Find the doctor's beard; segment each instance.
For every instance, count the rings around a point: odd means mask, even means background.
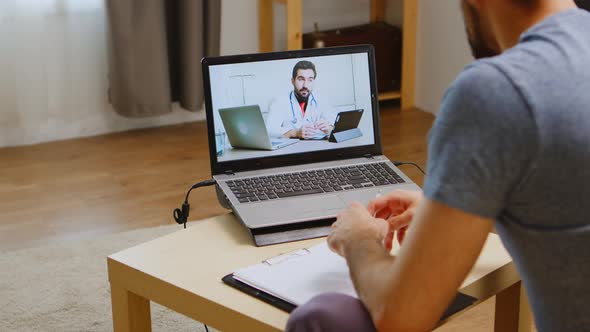
[[[295,90],[297,97],[298,101],[302,102],[307,101],[308,98],[311,92],[306,88],[301,88],[303,89]],[[305,95],[302,93],[306,93]]]

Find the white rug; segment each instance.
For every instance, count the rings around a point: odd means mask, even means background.
[[[0,331],[112,331],[110,292],[107,274],[106,256],[143,242],[153,239],[181,229],[177,224],[116,234],[94,240],[65,243],[36,248],[4,252],[0,253]],[[153,331],[205,331],[202,324],[152,302],[152,319]]]

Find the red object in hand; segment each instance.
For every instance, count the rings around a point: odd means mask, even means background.
[[[403,228],[401,228],[398,230],[397,231],[397,240],[401,247],[401,245],[405,236],[405,234],[407,230],[407,226]]]

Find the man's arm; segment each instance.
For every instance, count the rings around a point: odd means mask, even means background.
[[[290,130],[286,132],[281,136],[284,138],[298,138],[297,134],[298,132],[297,130],[293,129]]]
[[[370,205],[363,223],[355,222],[353,218],[343,218],[335,223],[354,224],[353,231],[342,234],[336,230],[347,228],[338,224],[332,237],[337,251],[346,255],[356,289],[371,313],[376,325],[381,331],[394,330],[423,331],[433,328],[478,256],[495,219],[503,212],[511,194],[515,194],[537,157],[537,129],[522,95],[505,74],[489,63],[480,62],[463,71],[445,95],[441,109],[429,136],[428,169],[424,185],[425,198],[421,198],[398,257],[392,262],[388,255],[375,251],[379,241],[370,242],[362,239],[371,238],[361,225],[380,220],[370,218],[378,210]],[[376,213],[377,217],[392,220],[387,209],[385,213]]]
[[[315,137],[315,135],[318,133],[312,124],[305,123],[307,124],[303,124],[299,130],[293,129],[292,129],[288,131],[283,134],[283,137],[288,138],[298,138],[307,139]]]
[[[413,219],[412,224],[398,256],[393,258],[383,248],[383,243],[368,231],[343,239],[339,252],[344,254],[350,268],[350,273],[359,296],[370,312],[378,331],[430,331],[437,323],[479,255],[493,224],[491,220],[469,214],[436,202],[423,198]],[[331,247],[338,247],[332,238]],[[369,219],[362,222],[376,222]]]

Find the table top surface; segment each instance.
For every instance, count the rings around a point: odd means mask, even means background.
[[[233,148],[228,145],[225,149],[223,156],[218,157],[218,161],[220,162],[237,159],[245,159],[267,157],[272,157],[281,155],[305,153],[305,152],[338,149],[347,148],[357,146],[361,146],[374,144],[374,140],[368,135],[338,143],[329,142],[327,139],[321,140],[301,140],[294,144],[272,151],[258,150],[254,150],[237,148]]]
[[[234,317],[239,317],[241,322],[257,322],[257,328],[263,327],[267,330],[283,330],[288,318],[287,313],[222,283],[221,278],[237,269],[261,262],[265,259],[320,243],[326,238],[313,239],[264,247],[255,247],[249,233],[231,213],[193,223],[187,228],[122,251],[109,256],[109,263],[115,263],[137,276],[134,282],[140,282],[142,275],[162,283],[162,291],[166,291],[166,287],[180,289],[191,298],[189,302],[199,307],[201,317],[193,317],[207,324],[207,317],[218,317],[219,321],[208,320],[213,327],[230,329],[231,325],[220,318],[219,308],[223,308]],[[462,285],[462,289],[471,289],[470,295],[474,295],[474,288],[486,289],[486,296],[495,294],[514,282],[514,276],[507,276],[508,272],[497,273],[509,267],[513,269],[512,261],[497,235],[490,234],[478,261]],[[117,282],[111,274],[111,282]],[[400,248],[394,247],[394,254]]]

